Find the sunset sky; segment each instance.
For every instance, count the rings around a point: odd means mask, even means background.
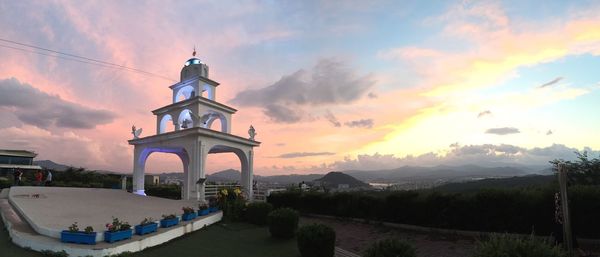
[[[233,117],[232,133],[246,137],[249,125],[254,126],[262,143],[255,153],[255,174],[268,175],[354,169],[376,170],[411,165],[425,166],[474,164],[486,166],[513,165],[543,165],[556,158],[573,159],[575,150],[591,152],[596,158],[600,153],[600,10],[599,1],[518,1],[62,1],[0,1],[0,148],[33,150],[39,154],[37,160],[49,159],[59,163],[96,169],[131,173],[133,149],[127,142],[133,124],[144,129],[143,136],[155,134],[155,117],[150,111],[171,103],[171,92],[168,87],[178,81],[180,71],[195,46],[200,59],[210,67],[210,78],[221,83],[217,89],[216,100],[239,110]],[[152,154],[147,165],[149,172],[182,171],[181,165],[173,154]],[[157,76],[99,65],[19,44],[15,42],[99,60],[145,71]],[[208,173],[229,168],[240,169],[233,154],[210,155]]]

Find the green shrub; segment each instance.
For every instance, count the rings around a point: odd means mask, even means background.
[[[330,227],[323,224],[312,224],[303,226],[298,230],[297,237],[297,245],[302,257],[333,257],[334,255],[335,241],[336,235],[334,230]]]
[[[273,207],[271,204],[264,202],[255,202],[247,205],[246,210],[245,217],[247,222],[258,225],[263,225],[267,224],[267,222],[268,214],[272,211]]]
[[[150,185],[145,187],[145,193],[150,196],[152,196],[164,198],[177,200],[181,199],[181,187],[178,185]]]
[[[58,251],[44,250],[40,253],[44,256],[51,257],[68,257],[69,255],[64,250],[59,252]]]
[[[416,257],[416,251],[414,247],[410,243],[396,239],[384,239],[386,240],[381,240],[374,243],[365,251],[364,257]]]
[[[231,221],[240,221],[244,218],[244,214],[246,209],[246,201],[240,189],[238,188],[226,188],[218,191],[218,206],[223,212],[225,218]]]
[[[487,241],[481,242],[477,248],[474,257],[503,257],[508,256],[531,257],[567,257],[566,253],[561,248],[552,245],[546,241],[539,239],[537,239],[533,236],[525,238],[521,237],[506,235],[494,235]]]
[[[13,182],[11,181],[13,180],[6,179],[8,178],[0,177],[0,189],[7,188],[11,187]]]
[[[270,214],[269,212],[268,218],[269,230],[272,237],[281,238],[293,238],[298,227],[299,217],[298,213],[294,210],[289,208],[283,208],[272,211]]]

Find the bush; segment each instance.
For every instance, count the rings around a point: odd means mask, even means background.
[[[246,201],[240,189],[238,188],[225,188],[218,192],[218,206],[223,212],[224,217],[231,221],[241,221],[244,215],[246,208]]]
[[[265,225],[267,224],[268,214],[272,211],[273,207],[271,204],[264,202],[255,202],[247,205],[246,210],[245,217],[246,221],[253,224],[260,225]]]
[[[409,243],[405,241],[401,241],[397,239],[386,239],[373,243],[365,252],[364,257],[416,257],[416,251],[414,247]]]
[[[334,257],[335,240],[336,236],[335,231],[331,227],[321,224],[312,224],[303,226],[298,230],[297,237],[297,245],[302,257]]]
[[[507,235],[494,235],[487,241],[481,242],[477,248],[474,257],[500,257],[509,256],[532,257],[567,257],[566,253],[560,248],[557,246],[553,246],[545,240],[537,239],[533,236],[526,238]]]
[[[554,193],[558,191],[557,185],[548,185],[527,188],[505,189],[484,189],[473,192],[449,193],[432,190],[414,191],[330,193],[308,192],[280,192],[269,195],[268,201],[276,208],[288,207],[306,213],[374,220],[431,227],[476,231],[520,233],[525,234],[533,232],[539,235],[549,235],[554,232]],[[600,216],[600,190],[598,186],[578,185],[569,187],[569,201],[572,217],[573,230],[576,236],[588,238],[600,238],[600,219],[594,218]]]
[[[12,181],[6,178],[2,177],[0,177],[0,189],[8,188],[12,186]]]
[[[68,257],[69,255],[64,250],[59,252],[58,251],[44,250],[42,251],[41,252],[42,256],[53,257]]]
[[[177,200],[181,199],[181,187],[178,185],[152,185],[150,186],[146,186],[145,188],[145,192],[147,195],[152,196],[164,198]]]
[[[270,231],[272,237],[281,238],[292,238],[297,230],[299,219],[299,215],[295,210],[288,208],[282,208],[271,212],[268,216],[269,231]]]

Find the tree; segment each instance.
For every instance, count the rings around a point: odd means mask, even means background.
[[[568,175],[569,183],[573,184],[584,185],[600,185],[600,158],[589,159],[587,151],[582,152],[584,153],[576,152],[577,160],[573,161],[565,161],[561,159],[557,159],[550,161],[554,166],[554,171],[558,173],[557,166],[560,163],[564,163],[568,171]]]

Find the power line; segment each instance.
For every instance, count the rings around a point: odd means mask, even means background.
[[[45,53],[21,48],[10,46],[0,44],[0,47],[3,47],[15,50],[37,54],[47,56],[59,58],[72,61],[75,61],[92,65],[95,65],[103,67],[123,70],[156,77],[175,82],[177,81],[165,76],[126,66],[117,64],[95,59],[73,54],[67,53],[46,48],[28,44],[22,43],[16,41],[0,38],[0,41],[21,46],[52,53],[53,54],[49,54]]]

